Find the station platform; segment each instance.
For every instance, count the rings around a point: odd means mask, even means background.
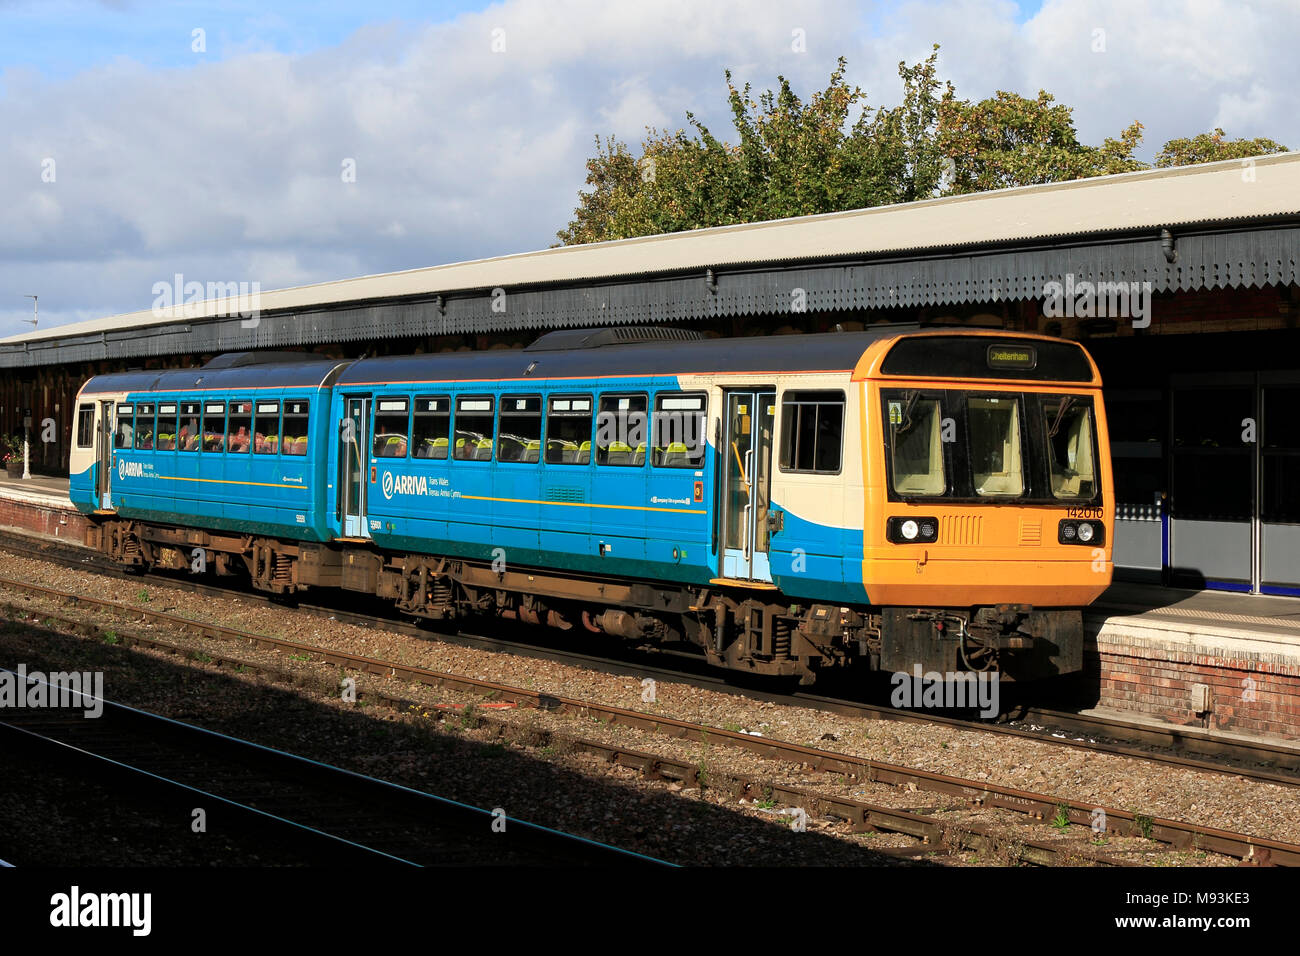
[[[1096,693],[1095,706],[1109,711],[1213,730],[1300,740],[1300,598],[1250,595],[1232,592],[1180,590],[1153,585],[1116,582],[1085,612],[1084,685]],[[42,476],[25,480],[0,477],[0,526],[77,543],[83,541],[87,521],[68,500],[68,479]]]
[[[1185,725],[1300,740],[1300,599],[1216,591],[1195,591],[1117,582],[1085,613],[1084,673],[1096,682],[1099,706]]]
[[[81,544],[87,524],[86,518],[75,509],[69,498],[69,482],[67,478],[40,476],[25,479],[0,476],[0,526],[32,532]]]

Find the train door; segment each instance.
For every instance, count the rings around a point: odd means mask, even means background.
[[[339,486],[343,536],[350,538],[369,538],[367,523],[367,495],[369,472],[369,430],[372,398],[368,396],[344,396],[344,416],[340,424],[339,460],[341,472]]]
[[[723,532],[722,577],[770,582],[768,513],[769,509],[776,403],[776,392],[771,388],[726,392],[723,444],[718,453],[726,455],[722,486],[718,491]]]
[[[99,419],[99,428],[97,434],[97,482],[96,493],[100,510],[110,510],[112,506],[111,478],[114,466],[113,441],[115,428],[114,423],[114,402],[102,400]]]

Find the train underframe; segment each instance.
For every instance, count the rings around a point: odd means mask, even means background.
[[[446,622],[481,614],[566,630],[578,628],[637,644],[692,644],[715,666],[751,674],[792,678],[811,685],[821,673],[853,667],[893,674],[923,676],[995,672],[1004,680],[1026,681],[1074,674],[1082,670],[1083,612],[1076,608],[1042,609],[1020,604],[973,607],[854,607],[787,599],[778,591],[729,585],[703,587],[506,567],[491,562],[417,554],[391,554],[363,544],[323,544],[113,519],[90,526],[85,544],[127,566],[247,575],[254,589],[285,596],[314,588],[337,588],[389,599],[405,615]]]

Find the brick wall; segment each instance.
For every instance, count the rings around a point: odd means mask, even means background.
[[[1102,635],[1085,646],[1084,671],[1100,685],[1100,706],[1160,718],[1177,724],[1300,739],[1300,646],[1290,655],[1271,653],[1266,650],[1207,653],[1207,648],[1165,638]],[[1211,696],[1209,719],[1192,711],[1194,684],[1208,684]]]
[[[86,517],[70,507],[66,509],[36,505],[30,502],[0,497],[0,525],[38,533],[71,541],[80,544],[84,539],[84,533],[88,523]]]

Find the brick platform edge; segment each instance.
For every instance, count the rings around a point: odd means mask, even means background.
[[[0,497],[0,525],[65,539],[79,544],[84,541],[85,528],[89,525],[86,517],[74,509],[70,504],[63,506],[42,503],[29,499]]]
[[[1085,677],[1100,690],[1099,706],[1146,715],[1182,725],[1300,739],[1300,635],[1289,643],[1259,635],[1255,639],[1175,629],[1148,627],[1122,620],[1107,623],[1098,633],[1094,623],[1084,646]],[[1194,686],[1198,684],[1209,685],[1209,715],[1195,712]]]

